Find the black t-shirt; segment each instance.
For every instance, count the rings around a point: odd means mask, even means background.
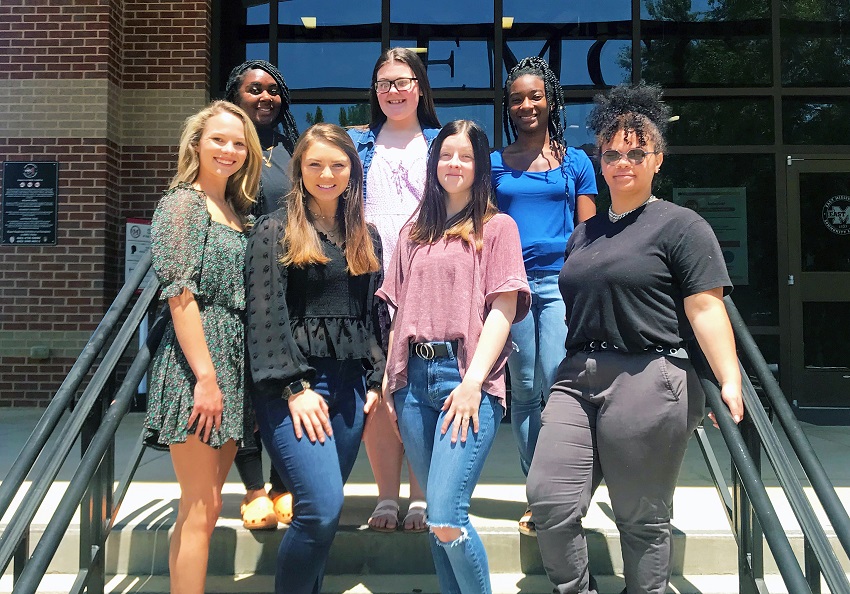
[[[592,341],[606,341],[609,346],[625,352],[640,352],[655,345],[676,346],[694,336],[684,312],[684,297],[722,286],[725,294],[731,291],[731,283],[721,250],[712,229],[705,220],[693,211],[659,199],[638,209],[616,223],[609,222],[606,210],[576,227],[566,247],[566,260],[559,277],[559,287],[566,306],[566,319],[568,327],[567,349],[577,349]]]

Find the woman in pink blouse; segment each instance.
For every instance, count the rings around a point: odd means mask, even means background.
[[[530,301],[517,227],[510,217],[498,213],[491,200],[489,145],[485,132],[473,122],[461,120],[447,124],[435,139],[428,161],[424,196],[415,220],[403,227],[384,282],[377,294],[396,312],[390,332],[387,369],[382,392],[391,417],[396,420],[413,471],[425,487],[431,548],[442,593],[486,594],[491,592],[486,552],[468,517],[469,502],[505,410],[505,363],[510,350],[510,325],[526,316]]]

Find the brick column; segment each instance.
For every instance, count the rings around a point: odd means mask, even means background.
[[[123,283],[123,230],[126,217],[151,216],[157,198],[172,175],[181,120],[204,104],[208,95],[210,2],[134,2],[122,0],[4,0],[0,6],[0,113],[0,155],[4,161],[58,161],[60,183],[57,246],[0,246],[0,406],[46,405]],[[32,346],[48,347],[48,359],[29,358]]]

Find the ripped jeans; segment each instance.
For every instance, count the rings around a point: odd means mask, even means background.
[[[425,488],[428,511],[428,522],[431,527],[448,527],[460,529],[461,535],[456,541],[441,543],[432,532],[429,538],[441,592],[445,594],[491,594],[491,587],[487,557],[482,541],[470,522],[468,513],[471,496],[482,470],[504,410],[496,398],[483,391],[479,411],[479,432],[473,433],[471,426],[465,443],[451,443],[451,427],[444,436],[439,433],[446,414],[441,409],[447,397],[461,381],[457,361],[453,356],[426,360],[414,355],[408,361],[408,384],[393,394],[400,431],[412,469]]]

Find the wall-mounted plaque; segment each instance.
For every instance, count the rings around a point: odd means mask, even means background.
[[[14,162],[6,161],[4,165],[2,192],[2,245],[57,245],[58,198],[58,162]]]

